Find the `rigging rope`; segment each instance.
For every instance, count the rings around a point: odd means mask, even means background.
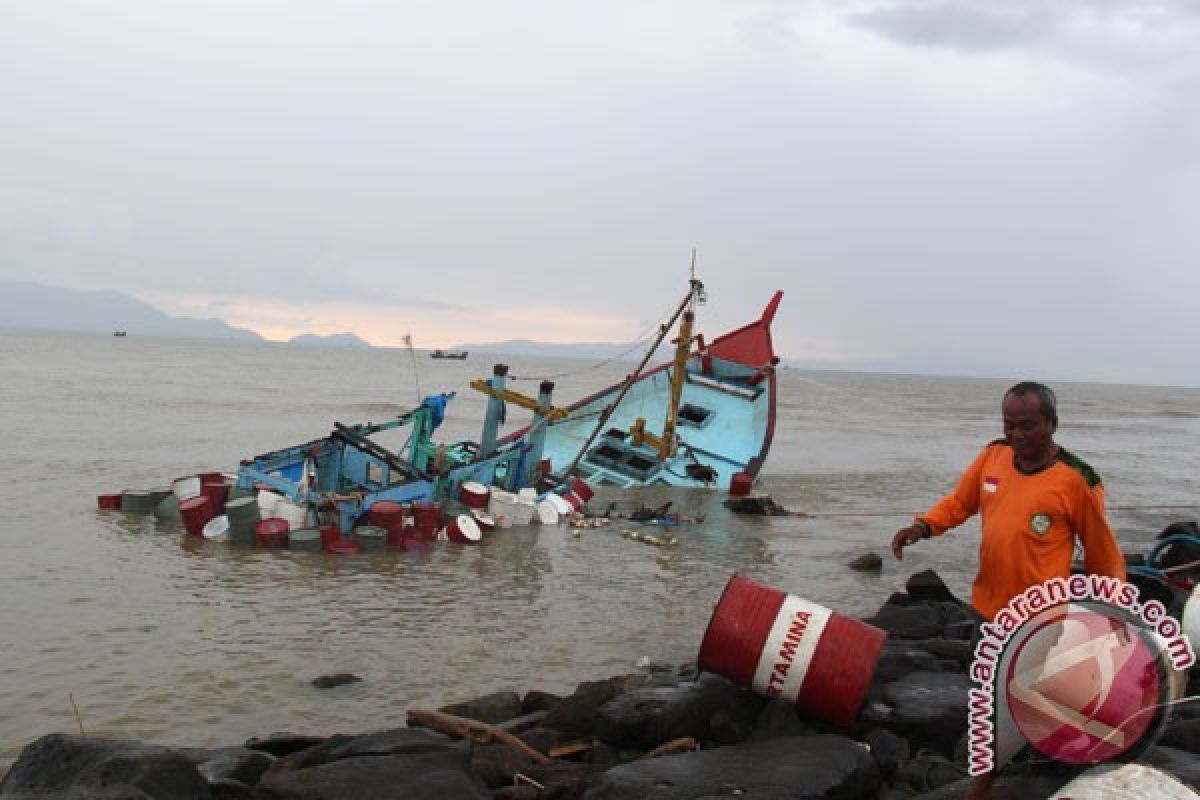
[[[645,328],[630,344],[626,349],[612,356],[576,370],[541,376],[525,376],[511,375],[507,377],[509,381],[539,381],[557,379],[577,375],[606,366],[623,358],[643,346],[651,337],[651,333],[661,328],[665,321],[671,314],[671,310],[669,310]]]

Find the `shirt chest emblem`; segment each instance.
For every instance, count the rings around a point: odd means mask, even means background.
[[[995,493],[998,489],[1000,484],[998,478],[991,476],[985,476],[982,487],[984,492],[991,493]]]
[[[1032,515],[1030,519],[1030,527],[1033,532],[1039,535],[1043,535],[1050,529],[1052,522],[1050,514],[1039,512]]]

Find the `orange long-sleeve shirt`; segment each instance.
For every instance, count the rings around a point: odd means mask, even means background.
[[[972,589],[971,605],[989,620],[1014,597],[1032,585],[1070,574],[1076,539],[1084,546],[1086,572],[1126,579],[1124,558],[1106,518],[1103,484],[1089,465],[1064,449],[1050,466],[1028,475],[1015,468],[1012,448],[1001,440],[987,445],[958,481],[957,488],[920,517],[936,536],[959,525],[977,512],[982,513],[982,536],[979,552],[979,570]]]

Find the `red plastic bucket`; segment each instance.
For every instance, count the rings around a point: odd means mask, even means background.
[[[478,543],[482,537],[479,526],[471,515],[463,514],[451,519],[446,528],[446,536],[451,541],[467,544]]]
[[[490,498],[490,488],[482,483],[471,481],[460,484],[459,489],[458,496],[463,505],[470,509],[486,509]]]
[[[186,531],[190,535],[199,537],[203,535],[203,528],[215,515],[212,509],[211,502],[208,497],[202,495],[179,502],[179,510]]]
[[[403,504],[390,501],[381,501],[373,504],[368,515],[370,524],[386,528],[390,528],[403,525],[403,520],[406,510]]]
[[[576,495],[581,502],[585,504],[594,497],[594,491],[586,482],[579,478],[573,478],[570,484],[572,493]]]
[[[744,497],[750,494],[753,484],[753,477],[747,473],[743,472],[737,472],[732,475],[729,488],[729,495],[736,497]]]
[[[441,521],[441,510],[439,505],[435,503],[418,502],[413,504],[413,514],[415,526],[418,532],[424,536],[431,536],[438,527]]]
[[[319,526],[322,548],[327,549],[332,545],[342,541],[340,527],[336,524],[328,524]]]
[[[202,495],[208,498],[211,504],[214,515],[219,515],[224,513],[230,486],[222,480],[220,481],[203,481],[201,491]]]
[[[288,544],[289,523],[285,519],[277,518],[266,518],[255,523],[255,542],[257,546],[271,548],[286,548]]]
[[[411,536],[412,529],[407,527],[392,527],[387,529],[386,540],[388,548],[403,548]]]
[[[800,598],[735,575],[728,582],[706,630],[698,658],[699,669],[721,675],[764,696],[791,702],[801,711],[847,730],[854,725],[887,635],[883,631]]]
[[[122,498],[122,494],[102,494],[97,497],[98,510],[120,510]]]

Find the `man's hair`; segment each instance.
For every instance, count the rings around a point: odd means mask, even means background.
[[[1034,395],[1038,397],[1043,415],[1053,422],[1057,423],[1057,405],[1055,393],[1047,386],[1041,383],[1032,381],[1022,381],[1009,388],[1005,393],[1004,397]]]

